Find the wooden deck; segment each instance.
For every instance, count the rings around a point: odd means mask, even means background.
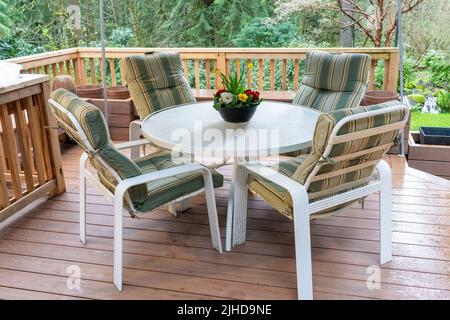
[[[0,298],[9,299],[285,299],[296,299],[295,267],[293,239],[293,224],[273,210],[258,198],[252,196],[249,202],[248,243],[222,255],[211,249],[204,199],[200,196],[194,199],[194,207],[176,219],[163,209],[156,210],[137,219],[124,218],[124,292],[118,292],[112,284],[112,249],[113,221],[111,205],[92,188],[88,188],[87,245],[83,246],[78,239],[78,160],[80,152],[76,146],[68,145],[63,147],[63,160],[67,186],[67,193],[44,202],[3,230],[0,240]],[[314,299],[450,299],[450,182],[406,167],[401,157],[391,156],[389,160],[394,170],[393,261],[381,268],[381,288],[370,290],[367,286],[367,267],[378,263],[378,195],[373,195],[366,200],[364,210],[357,203],[336,215],[312,223]],[[224,238],[227,186],[215,192]],[[68,268],[74,265],[81,269],[81,288],[72,290],[67,288]],[[223,173],[229,173],[229,169],[224,168]]]

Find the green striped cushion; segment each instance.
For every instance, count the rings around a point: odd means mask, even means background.
[[[383,104],[339,110],[322,114],[319,118],[315,130],[313,141],[312,152],[280,163],[276,169],[281,173],[304,185],[315,168],[319,169],[316,175],[323,174],[370,161],[379,161],[389,148],[387,147],[381,150],[377,151],[345,161],[333,162],[328,159],[349,154],[394,142],[399,134],[398,130],[388,131],[365,138],[359,138],[333,146],[328,158],[323,157],[325,149],[333,129],[338,122],[348,116],[365,112],[387,108],[401,103],[392,101]],[[372,174],[376,164],[362,169],[352,171],[341,175],[312,182],[308,188],[308,194],[311,202],[341,193],[366,184],[372,179]],[[292,216],[292,200],[286,190],[275,184],[260,177],[250,176],[249,181],[250,188],[261,195],[264,199],[268,201],[279,211],[288,216]],[[387,112],[377,116],[368,117],[346,123],[339,131],[338,135],[353,133],[366,129],[402,121],[405,117],[405,110]]]
[[[310,107],[325,112],[345,108],[351,108],[359,106],[367,87],[369,74],[370,60],[370,56],[363,54],[336,54],[319,51],[312,51],[306,53],[305,74],[302,80],[302,86],[297,92],[293,100],[294,104]]]
[[[135,55],[124,58],[121,62],[121,69],[124,74],[127,85],[134,102],[140,118],[143,119],[150,114],[161,109],[172,106],[196,102],[195,97],[183,72],[182,62],[179,54],[175,52],[151,52],[143,55]]]
[[[139,205],[138,210],[141,211],[148,211],[164,204],[170,201],[197,191],[204,187],[202,174],[196,173],[194,174],[184,174],[171,177],[150,182],[147,185],[148,192],[146,200]],[[179,158],[174,161],[171,156],[171,153],[167,151],[162,151],[164,152],[157,153],[135,160],[136,165],[145,173],[167,169],[178,165],[184,161]],[[215,188],[223,186],[223,176],[212,169],[213,184]],[[189,162],[189,158],[183,160]]]

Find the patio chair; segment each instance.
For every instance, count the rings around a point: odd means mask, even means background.
[[[300,89],[296,93],[293,100],[293,104],[305,106],[313,108],[323,112],[328,112],[339,109],[358,107],[367,88],[369,76],[370,64],[370,56],[365,54],[336,54],[320,51],[311,51],[306,53],[305,68],[305,72]]]
[[[140,120],[133,121],[130,125],[129,141],[139,140],[141,135],[140,129],[143,119],[152,113],[161,109],[178,105],[197,102],[187,80],[184,76],[182,63],[180,55],[175,52],[149,52],[141,55],[135,55],[127,57],[121,60],[121,69],[124,74],[124,77],[139,116]],[[131,160],[139,156],[139,148],[135,147],[131,149]]]
[[[398,102],[388,102],[383,104],[332,111],[321,115],[316,125],[311,153],[287,160],[271,168],[254,164],[246,164],[238,166],[236,186],[235,208],[233,226],[233,245],[245,243],[246,231],[247,187],[259,195],[278,211],[294,221],[296,266],[297,276],[298,299],[313,299],[312,282],[310,228],[310,219],[320,218],[331,214],[335,211],[374,192],[380,192],[380,263],[384,264],[392,259],[391,246],[391,211],[392,207],[391,188],[391,175],[390,166],[381,158],[394,143],[407,121],[409,110],[407,106]]]
[[[223,186],[223,177],[215,171],[211,171],[202,165],[193,163],[183,164],[191,159],[172,158],[170,152],[166,151],[155,153],[132,161],[118,151],[135,146],[139,146],[149,142],[143,140],[114,145],[110,139],[107,126],[102,113],[96,107],[64,89],[59,89],[52,92],[49,104],[59,124],[80,146],[84,152],[80,159],[80,240],[86,245],[86,182],[88,181],[98,188],[114,205],[114,285],[122,291],[122,273],[123,209],[127,209],[132,217],[139,213],[147,212],[164,204],[204,191],[206,198],[213,247],[222,253],[221,241],[213,188]],[[95,173],[85,167],[88,159]]]
[[[311,51],[306,53],[305,66],[305,72],[300,89],[296,93],[293,100],[293,104],[304,106],[316,109],[322,112],[329,112],[334,110],[358,107],[368,86],[370,65],[370,56],[365,54],[349,54],[345,53],[339,54],[330,53],[322,51]],[[285,156],[296,156],[309,153],[311,148],[305,149],[283,154]]]

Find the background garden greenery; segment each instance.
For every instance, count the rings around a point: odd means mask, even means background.
[[[360,25],[348,20],[339,8],[339,0],[145,0],[105,0],[105,14],[107,45],[113,47],[338,47],[340,43],[340,31],[343,26],[351,28],[353,45],[359,47],[383,45],[395,46],[395,32],[389,35],[389,29],[395,19],[395,0],[349,0],[362,9],[358,16],[354,13]],[[20,56],[71,47],[99,45],[98,0],[0,0],[0,59]],[[404,0],[404,29],[406,49],[405,68],[405,92],[412,97],[418,110],[427,96],[436,96],[441,112],[450,112],[449,84],[450,80],[450,36],[450,20],[448,16],[450,0]],[[78,5],[81,10],[81,30],[74,30],[69,23],[68,5]],[[378,9],[386,13],[387,19],[381,22],[381,38],[376,41],[366,32],[379,22],[374,20]],[[383,63],[378,63],[376,70],[376,86],[381,87],[383,79]],[[293,63],[287,63],[288,80],[293,77]],[[276,68],[276,86],[281,85],[280,68]],[[288,90],[292,88],[292,81],[288,81]]]

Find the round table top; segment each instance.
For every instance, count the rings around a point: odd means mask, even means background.
[[[213,107],[212,101],[182,105],[164,109],[154,113],[145,118],[141,127],[144,137],[160,147],[186,153],[194,154],[207,152],[213,152],[216,157],[219,153],[222,159],[232,156],[245,156],[257,154],[271,155],[293,151],[309,147],[312,140],[315,126],[320,113],[313,109],[296,105],[271,101],[263,101],[258,107],[253,117],[249,122],[241,124],[234,124],[225,122]]]

